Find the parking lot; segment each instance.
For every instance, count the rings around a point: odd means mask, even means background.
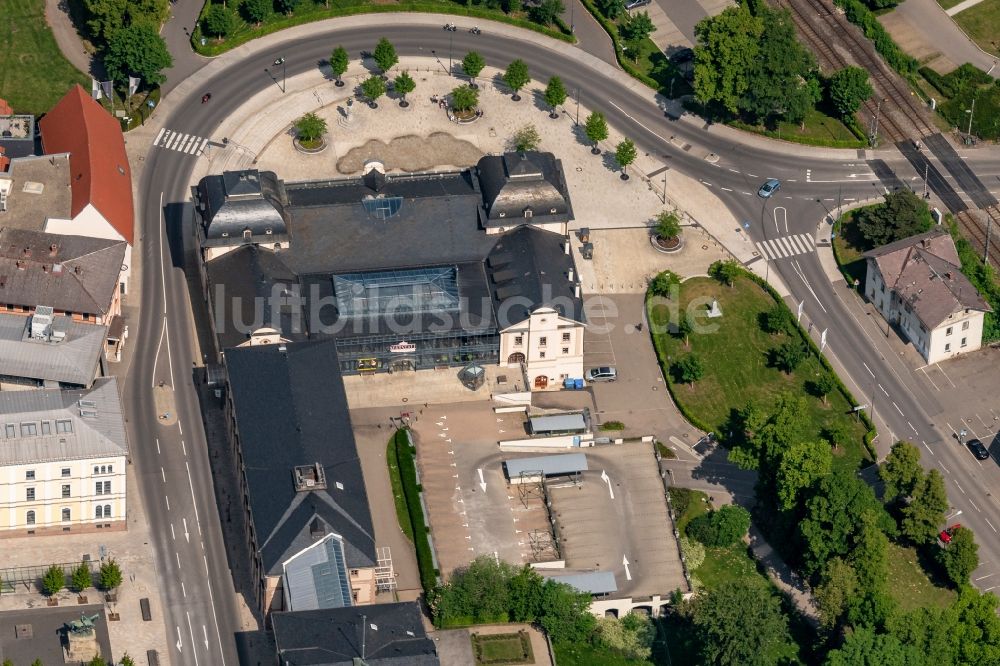
[[[601,446],[580,450],[587,456],[589,468],[580,484],[550,484],[550,491],[563,553],[568,569],[614,571],[620,595],[642,596],[668,593],[677,588],[686,589],[678,548],[664,497],[664,488],[650,443],[632,443],[614,446]]]

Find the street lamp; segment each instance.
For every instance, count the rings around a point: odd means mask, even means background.
[[[960,444],[965,444],[965,437],[967,436],[967,432],[964,428],[960,430],[959,434],[959,438]]]
[[[887,102],[889,100],[886,98],[882,98],[878,100],[876,113],[874,119],[874,123],[872,135],[870,141],[871,147],[875,147],[877,141],[880,112],[881,106],[883,102]]]
[[[971,137],[971,132],[974,114],[975,106],[976,99],[974,94],[972,101],[971,109],[964,111],[969,114],[969,121],[968,126],[967,135]]]
[[[286,91],[286,72],[285,57],[279,57],[273,61],[272,65],[276,67],[281,64],[282,70],[282,74],[281,89],[284,94]]]
[[[453,67],[452,56],[453,52],[452,48],[453,46],[453,40],[454,32],[450,30],[449,35],[449,67],[448,71],[449,75],[452,75]]]

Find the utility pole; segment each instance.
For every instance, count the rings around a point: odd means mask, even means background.
[[[989,261],[989,252],[991,239],[992,217],[987,212],[987,226],[985,248],[983,261],[984,265],[988,265]]]
[[[575,125],[579,127],[579,121],[580,99],[581,90],[578,86],[576,93],[576,118]]]
[[[450,30],[449,35],[449,66],[448,71],[449,75],[452,75],[453,67],[453,40],[454,32]]]
[[[968,112],[969,114],[969,119],[967,135],[971,137],[971,132],[974,114],[976,98],[973,96],[971,108]]]
[[[877,104],[877,108],[874,120],[873,132],[871,137],[870,142],[871,147],[875,147],[877,142],[879,121],[880,113],[882,102],[887,100],[883,99],[878,100]]]

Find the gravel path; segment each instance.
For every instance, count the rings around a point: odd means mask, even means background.
[[[415,135],[407,135],[395,138],[387,143],[381,140],[373,139],[361,146],[349,150],[336,164],[338,172],[347,175],[360,172],[366,161],[375,160],[382,162],[387,170],[397,169],[408,172],[414,172],[453,167],[460,168],[475,165],[484,153],[473,144],[442,132],[435,132],[425,138]]]

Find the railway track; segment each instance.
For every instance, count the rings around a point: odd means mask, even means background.
[[[867,38],[826,0],[776,0],[778,5],[789,9],[794,23],[800,34],[817,55],[820,66],[829,73],[850,65],[860,66],[868,71],[875,94],[864,105],[859,117],[865,126],[872,118],[877,118],[878,133],[894,143],[909,140],[919,140],[938,131],[929,118],[929,112],[922,100],[916,96],[906,83],[882,61]],[[841,43],[849,52],[851,59],[834,47]]]
[[[966,210],[955,214],[960,230],[972,244],[975,249],[980,256],[984,255],[987,239],[987,222],[981,219],[972,210]],[[1000,209],[996,205],[982,209],[983,215],[991,219],[991,228],[989,234],[989,261],[995,268],[1000,266],[1000,214]]]

